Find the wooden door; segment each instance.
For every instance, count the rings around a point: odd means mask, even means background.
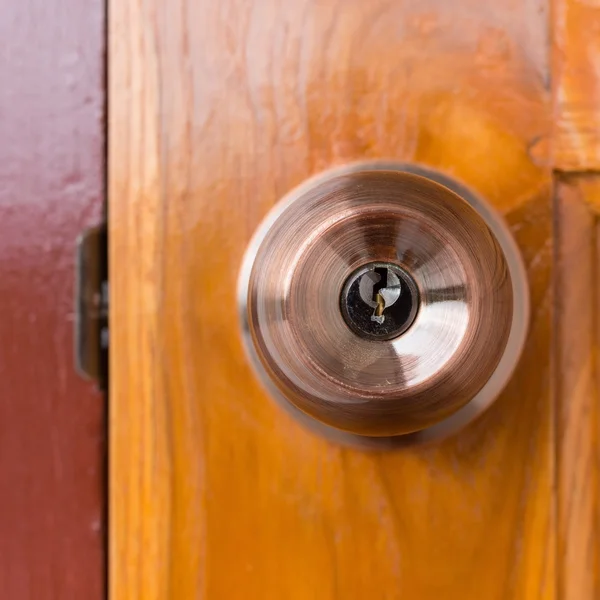
[[[576,0],[425,1],[399,0],[173,0],[114,0],[110,6],[109,161],[111,292],[111,364],[110,587],[112,599],[322,599],[331,598],[590,599],[598,597],[596,364],[596,221],[591,207],[599,202],[600,184],[590,172],[599,168],[600,146],[594,64],[600,9]],[[267,398],[243,357],[234,289],[243,253],[259,221],[287,190],[325,168],[367,158],[390,158],[438,167],[471,185],[506,217],[527,265],[533,310],[530,333],[518,371],[493,407],[460,434],[436,445],[391,452],[366,452],[336,445],[304,429]]]

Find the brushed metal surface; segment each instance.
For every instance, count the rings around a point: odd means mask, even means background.
[[[304,422],[336,439],[379,447],[430,440],[457,430],[491,404],[508,380],[518,360],[526,336],[529,300],[525,271],[517,248],[501,217],[466,187],[441,173],[419,165],[373,162],[353,164],[318,175],[290,193],[271,211],[257,231],[247,251],[239,277],[239,305],[246,348],[254,366],[270,394]],[[374,340],[361,337],[346,324],[340,309],[340,295],[345,282],[356,269],[374,260],[399,264],[417,283],[420,299],[419,311],[410,329],[391,340]]]

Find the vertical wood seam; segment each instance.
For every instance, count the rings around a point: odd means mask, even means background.
[[[597,598],[600,590],[597,580],[598,546],[595,542],[597,526],[598,485],[596,464],[598,460],[598,431],[597,386],[599,382],[597,356],[598,330],[598,261],[597,219],[586,201],[581,177],[558,178],[555,199],[555,236],[556,240],[555,281],[554,392],[556,411],[556,441],[557,579],[557,597],[561,600],[591,600]]]

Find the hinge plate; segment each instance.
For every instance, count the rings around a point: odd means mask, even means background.
[[[108,319],[109,309],[108,252],[107,228],[105,224],[86,230],[80,237],[77,244],[76,301],[75,347],[75,357],[77,369],[84,377],[95,380],[101,390],[106,390],[108,385],[109,323]]]

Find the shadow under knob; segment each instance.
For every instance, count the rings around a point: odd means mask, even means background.
[[[439,172],[416,165],[385,163],[363,163],[332,170],[305,183],[277,204],[255,234],[247,252],[239,279],[239,300],[246,348],[266,388],[300,419],[335,438],[376,442],[380,445],[420,441],[439,437],[463,426],[492,402],[513,372],[525,340],[529,308],[526,276],[518,250],[502,219],[466,187]]]

